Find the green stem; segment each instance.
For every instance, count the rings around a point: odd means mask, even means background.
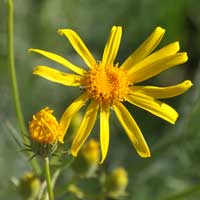
[[[23,116],[22,114],[20,102],[19,98],[18,87],[17,83],[15,67],[14,52],[14,39],[13,35],[14,31],[13,22],[13,1],[11,0],[7,0],[8,10],[8,50],[8,63],[10,71],[10,75],[12,84],[13,100],[14,99],[16,113],[19,123],[21,131],[21,135],[23,139],[24,143],[28,142],[27,141],[26,134],[26,129]]]
[[[57,169],[52,176],[51,184],[52,186],[52,188],[53,190],[56,183],[58,177],[59,177],[61,170],[59,169]],[[48,193],[46,192],[44,196],[45,196],[44,199],[48,199]]]
[[[18,86],[17,82],[15,66],[14,49],[14,24],[13,26],[14,19],[13,14],[14,16],[13,5],[13,0],[7,0],[7,15],[8,13],[7,23],[8,51],[8,66],[10,73],[10,75],[12,86],[13,99],[15,107],[16,115],[19,123],[21,136],[24,144],[29,144],[29,141],[26,135],[27,135],[27,132],[22,111],[19,97]],[[34,159],[32,159],[31,164],[36,173],[40,173],[40,169],[38,164],[36,160]],[[28,154],[29,157],[32,157],[30,156],[32,155]]]
[[[49,200],[54,200],[54,197],[52,187],[51,178],[49,164],[49,159],[50,158],[46,157],[44,159],[45,164],[44,165],[45,174],[47,185],[48,192],[49,198]]]

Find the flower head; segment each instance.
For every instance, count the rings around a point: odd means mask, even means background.
[[[86,143],[85,144],[83,147],[81,151],[82,155],[82,158],[83,156],[86,161],[87,159],[87,162],[92,164],[94,163],[98,163],[100,158],[99,151],[99,143],[93,139],[90,140]]]
[[[33,115],[33,117],[32,121],[29,122],[29,129],[30,135],[32,140],[36,141],[39,143],[48,144],[52,144],[58,141],[59,136],[58,133],[58,129],[59,125],[55,117],[52,115],[53,111],[47,107],[45,107],[45,108],[38,112],[37,114]]]
[[[82,58],[89,68],[86,70],[71,63],[67,60],[59,55],[42,50],[36,49],[30,49],[30,51],[38,53],[66,67],[75,73],[70,74],[53,69],[46,66],[37,66],[33,73],[41,76],[51,81],[59,83],[68,86],[78,86],[83,88],[83,94],[74,101],[65,111],[60,120],[60,133],[63,139],[67,131],[73,117],[85,104],[87,100],[91,100],[89,104],[82,121],[77,131],[71,147],[72,155],[76,156],[81,147],[89,135],[95,123],[98,112],[100,111],[100,143],[102,155],[101,164],[106,157],[109,144],[109,126],[110,108],[112,107],[118,119],[136,150],[141,157],[150,157],[150,151],[140,130],[136,122],[127,109],[122,103],[126,101],[147,111],[173,124],[174,124],[179,114],[170,106],[158,100],[159,99],[174,97],[187,91],[193,84],[188,80],[176,85],[167,87],[145,86],[138,86],[137,83],[141,82],[159,74],[159,73],[172,67],[187,61],[187,53],[183,52],[178,53],[179,49],[179,42],[172,43],[152,53],[163,37],[165,30],[159,27],[155,28],[152,34],[143,42],[141,46],[137,49],[120,65],[116,64],[115,60],[121,40],[122,30],[121,26],[113,26],[104,50],[101,61],[96,61],[77,33],[70,29],[60,29],[58,32],[66,37],[76,51]]]
[[[53,110],[52,110],[47,107],[45,107],[33,116],[32,120],[29,123],[29,129],[32,147],[33,152],[37,155],[43,156],[47,156],[51,154],[56,150],[58,141],[63,141],[60,139],[59,130],[59,124],[57,120],[53,115]]]

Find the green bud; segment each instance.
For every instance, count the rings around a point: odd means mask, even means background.
[[[36,155],[42,156],[43,157],[47,157],[54,153],[57,148],[57,141],[56,143],[48,144],[44,144],[33,141],[31,141],[32,150],[35,154]]]
[[[114,169],[106,178],[106,191],[108,196],[113,198],[117,198],[125,195],[125,191],[128,184],[128,175],[125,169],[121,167]]]
[[[41,184],[40,179],[31,172],[26,173],[22,178],[21,177],[19,181],[19,185],[18,187],[20,195],[24,198],[22,199],[32,199],[36,198],[39,192]]]
[[[82,147],[78,155],[74,161],[72,165],[73,170],[79,175],[88,177],[92,176],[98,167],[98,166],[100,159],[99,143],[92,139]]]

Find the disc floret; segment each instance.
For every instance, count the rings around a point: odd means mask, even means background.
[[[87,93],[88,93],[89,97],[101,103],[102,104],[111,105],[119,101],[123,101],[128,93],[129,92],[129,88],[130,82],[125,71],[121,69],[116,66],[108,66],[104,67],[100,64],[99,64],[87,72],[83,79],[81,83],[82,87],[85,88]]]

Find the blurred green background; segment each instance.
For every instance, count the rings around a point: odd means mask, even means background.
[[[16,69],[22,107],[27,124],[33,114],[45,106],[49,106],[55,110],[55,115],[59,118],[68,105],[81,93],[78,88],[69,88],[32,75],[33,67],[38,64],[42,64],[63,69],[58,65],[38,55],[30,54],[26,51],[29,47],[44,49],[62,55],[74,63],[80,65],[84,64],[65,38],[57,35],[57,28],[71,28],[78,32],[96,58],[100,60],[110,30],[113,25],[121,25],[124,29],[120,49],[116,60],[120,63],[149,35],[156,26],[160,26],[166,29],[166,34],[159,47],[171,42],[179,40],[181,45],[181,51],[188,51],[189,61],[185,64],[171,69],[148,81],[150,85],[166,86],[178,83],[186,79],[191,79],[195,83],[190,91],[184,95],[165,101],[176,108],[180,116],[175,126],[171,125],[164,121],[142,110],[127,104],[143,133],[152,151],[152,158],[148,159],[139,158],[113,114],[111,118],[111,138],[108,156],[104,165],[106,172],[117,166],[122,166],[126,168],[129,174],[128,199],[139,200],[164,200],[171,196],[199,185],[199,189],[186,197],[182,197],[178,199],[193,200],[199,199],[200,193],[200,134],[199,127],[200,105],[200,73],[199,68],[200,42],[200,0],[170,0],[166,1],[154,0],[106,0],[102,1],[92,0],[15,0],[15,35],[15,49]],[[7,42],[6,24],[7,16],[5,0],[0,0],[0,93],[1,97],[0,104],[0,128],[1,132],[0,147],[0,199],[12,200],[20,198],[17,194],[11,182],[11,177],[21,177],[25,171],[30,170],[29,162],[22,154],[10,132],[18,132],[19,128],[15,115],[12,97],[11,86],[7,64]],[[99,138],[98,128],[94,129],[92,136]]]

